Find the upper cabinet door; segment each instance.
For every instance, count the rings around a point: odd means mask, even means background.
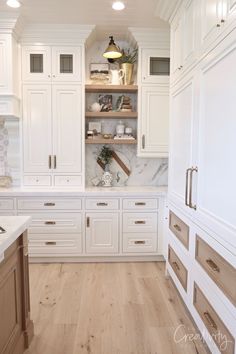
[[[183,54],[182,52],[183,60],[183,66],[185,70],[187,68],[186,67],[191,65],[196,61],[197,55],[196,50],[197,52],[197,36],[196,29],[197,31],[196,20],[197,8],[196,4],[196,0],[189,0],[185,5],[184,9],[184,13],[183,36]]]
[[[48,46],[38,46],[22,46],[22,82],[51,82],[51,48]]]
[[[142,157],[168,157],[168,142],[169,112],[169,87],[144,86],[143,85],[141,93],[141,120],[139,126],[139,148],[138,155]]]
[[[23,134],[24,138],[23,142],[24,162],[24,173],[31,173],[50,172],[50,156],[52,152],[51,143],[51,86],[46,84],[44,85],[24,85],[23,92]]]
[[[71,47],[52,47],[52,80],[58,82],[70,82],[72,81],[81,82],[81,74],[82,62],[81,47]]]
[[[172,26],[171,31],[171,59],[172,57],[171,66],[172,80],[175,80],[180,74],[180,72],[183,67],[183,18],[181,18]]]
[[[52,92],[53,98],[53,155],[55,155],[55,161],[54,172],[76,173],[80,173],[82,168],[82,135],[81,131],[82,127],[82,115],[81,92],[81,86],[75,85],[61,85],[53,85]]]
[[[166,84],[169,82],[170,68],[170,55],[169,50],[161,49],[155,49],[141,48],[141,80],[143,84],[153,83],[162,84],[162,83]]]

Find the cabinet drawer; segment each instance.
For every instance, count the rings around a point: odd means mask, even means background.
[[[150,234],[152,233],[146,233],[148,234],[143,233],[138,237],[132,233],[124,233],[123,236],[123,252],[132,253],[143,253],[156,252],[157,248],[157,235],[156,233]]]
[[[176,275],[183,287],[187,292],[187,288],[188,272],[187,270],[179,258],[170,245],[169,244],[168,251],[168,259],[169,263]]]
[[[47,175],[41,176],[43,175],[38,176],[34,175],[35,176],[24,176],[24,185],[27,186],[50,186],[51,184],[51,176],[45,176]]]
[[[196,249],[195,258],[207,273],[233,303],[236,306],[236,269],[230,264],[211,247],[197,235],[196,238]]]
[[[54,179],[54,185],[57,186],[81,186],[82,184],[82,177],[80,176],[55,176]]]
[[[123,231],[126,232],[154,232],[152,233],[157,232],[158,213],[124,213],[123,216]]]
[[[32,220],[30,226],[28,230],[29,231],[29,235],[37,233],[39,234],[64,233],[80,233],[82,229],[81,222],[81,214],[77,213],[30,213]],[[18,215],[28,215],[25,213],[18,213]]]
[[[157,199],[146,199],[141,198],[137,199],[123,199],[123,209],[134,210],[144,210],[157,209],[159,205],[159,200]]]
[[[89,210],[117,210],[119,207],[119,200],[117,199],[102,199],[98,198],[100,199],[86,199],[86,209]]]
[[[54,197],[50,198],[49,197],[47,198],[22,198],[18,199],[17,204],[19,210],[35,210],[40,209],[40,211],[47,210],[80,210],[82,206],[82,204],[81,199],[73,198],[58,199]]]
[[[169,227],[170,229],[173,233],[186,248],[189,249],[189,229],[188,225],[187,225],[171,211],[169,213]]]
[[[0,210],[13,210],[14,208],[14,200],[9,198],[1,198],[0,201]]]
[[[37,256],[41,255],[42,257],[46,255],[55,256],[61,255],[62,256],[81,253],[82,249],[81,244],[81,238],[82,240],[81,234],[77,234],[73,235],[62,234],[48,235],[34,234],[29,237],[29,256],[37,255]]]
[[[233,337],[227,328],[213,308],[205,296],[196,283],[194,283],[194,294],[193,303],[202,320],[207,328],[210,334],[215,342],[221,353],[230,354],[234,354],[235,341]]]

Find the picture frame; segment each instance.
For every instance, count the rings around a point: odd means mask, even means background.
[[[109,68],[109,64],[107,63],[90,63],[90,79],[93,81],[108,81]]]

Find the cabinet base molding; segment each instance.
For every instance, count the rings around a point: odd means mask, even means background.
[[[72,257],[30,257],[29,260],[30,263],[57,263],[61,262],[66,263],[92,263],[94,262],[99,263],[126,262],[163,262],[165,261],[164,256],[160,255],[152,255],[150,256],[96,256],[90,257],[86,256]]]

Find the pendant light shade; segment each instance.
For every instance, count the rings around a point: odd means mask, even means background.
[[[121,57],[122,55],[122,54],[119,48],[115,43],[113,37],[114,36],[109,36],[110,40],[109,44],[107,48],[103,54],[103,58],[104,57],[108,59],[117,59]]]

